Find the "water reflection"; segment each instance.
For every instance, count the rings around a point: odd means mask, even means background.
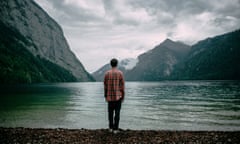
[[[43,104],[44,106],[57,105],[62,105],[68,101],[69,97],[69,95],[71,95],[72,90],[61,86],[57,84],[40,84],[38,85],[19,85],[9,86],[11,85],[5,86],[1,86],[1,94],[0,98],[1,102],[0,110],[7,110],[9,109],[16,110],[20,107],[24,107],[33,106],[36,104]]]
[[[67,102],[69,101],[72,90],[64,87],[58,84],[37,84],[35,85],[15,85],[1,86],[1,91],[2,93],[0,98],[1,102],[0,111],[0,120],[1,126],[14,127],[22,126],[27,127],[50,127],[61,126],[62,119],[68,113],[62,109],[67,106]]]

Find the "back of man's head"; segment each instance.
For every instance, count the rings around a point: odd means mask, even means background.
[[[117,67],[118,61],[116,58],[113,58],[110,62],[111,66],[113,67]]]

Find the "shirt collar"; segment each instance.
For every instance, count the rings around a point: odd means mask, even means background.
[[[117,67],[112,67],[112,70],[117,70]]]

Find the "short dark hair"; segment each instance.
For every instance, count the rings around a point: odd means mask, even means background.
[[[118,60],[115,58],[113,58],[110,62],[110,63],[112,67],[116,67],[118,63]]]

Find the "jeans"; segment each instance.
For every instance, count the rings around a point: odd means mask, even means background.
[[[108,102],[108,112],[109,124],[109,128],[112,129],[117,130],[119,127],[120,114],[121,104],[121,100],[117,101],[114,101]]]

